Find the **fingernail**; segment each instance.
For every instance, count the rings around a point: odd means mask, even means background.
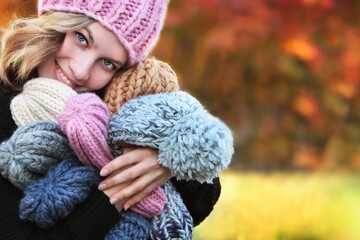
[[[107,185],[105,184],[101,184],[98,186],[98,190],[104,191],[103,190],[107,189]]]
[[[111,202],[109,203],[114,204],[120,200],[118,198],[114,198],[109,201]]]
[[[100,171],[100,176],[104,177],[105,176],[109,173],[109,170],[108,169],[104,169]]]
[[[122,207],[124,207],[124,210],[126,210],[130,208],[132,206],[128,204],[126,204]]]

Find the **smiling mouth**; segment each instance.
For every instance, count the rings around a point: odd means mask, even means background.
[[[62,81],[66,84],[72,88],[76,87],[75,84],[72,83],[63,72],[57,63],[57,62],[55,63],[57,72],[59,76],[60,76]]]

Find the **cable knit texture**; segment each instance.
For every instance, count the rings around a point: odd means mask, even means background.
[[[132,206],[131,207],[130,209],[135,212],[147,218],[150,218],[160,214],[163,210],[164,206],[167,201],[167,199],[164,192],[163,191],[160,187],[157,187],[139,202]]]
[[[64,12],[79,13],[83,14],[98,21],[105,27],[112,31],[128,53],[128,60],[126,65],[129,67],[139,62],[147,56],[155,45],[159,37],[161,29],[162,29],[167,7],[169,0],[40,0],[38,4],[38,10],[39,14],[56,11]]]
[[[185,240],[192,239],[193,227],[193,220],[189,212],[185,206],[180,195],[173,186],[170,181],[168,181],[162,185],[162,189],[163,188],[167,197],[168,201],[165,205],[163,212],[159,215],[154,217],[151,222],[150,233],[151,239],[163,240],[172,239],[181,239]]]
[[[2,176],[10,180],[13,185],[20,189],[22,189],[31,181],[38,179],[46,173],[48,169],[54,166],[64,159],[75,156],[71,148],[70,148],[66,137],[61,130],[58,124],[51,122],[43,121],[33,122],[17,129],[13,134],[10,139],[1,143],[0,148],[0,167]]]
[[[106,88],[103,101],[107,104],[110,114],[112,115],[126,102],[131,99],[141,96],[165,92],[179,91],[179,86],[176,74],[167,63],[154,59],[145,59],[135,66],[117,74],[111,81]]]
[[[32,221],[42,228],[47,228],[54,225],[58,219],[64,218],[74,209],[75,205],[80,203],[86,199],[92,190],[101,180],[97,170],[92,167],[82,165],[77,159],[68,159],[63,161],[54,168],[49,170],[45,177],[36,181],[31,182],[25,189],[23,198],[20,203],[20,218],[23,220]],[[113,227],[107,235],[105,239],[145,239],[148,234],[148,220],[138,214],[129,210],[125,213],[121,213],[120,222]]]
[[[68,103],[64,108],[63,112],[60,115],[58,121],[61,128],[68,138],[71,146],[77,155],[80,161],[85,165],[95,167],[100,169],[107,163],[114,159],[110,152],[106,141],[107,135],[107,129],[110,118],[107,107],[99,97],[92,93],[85,93],[69,97]]]
[[[230,162],[233,152],[233,140],[231,132],[224,123],[217,118],[207,113],[200,103],[196,99],[184,92],[179,91],[171,93],[163,93],[139,97],[128,101],[112,116],[108,131],[108,141],[110,146],[118,145],[122,142],[138,145],[151,147],[159,149],[159,163],[171,170],[173,176],[175,176],[179,179],[190,180],[194,179],[200,182],[207,182],[211,183],[221,170],[227,167]]]
[[[120,220],[110,231],[105,238],[105,240],[146,240],[149,234],[149,224],[147,220],[140,215],[128,210],[129,211],[122,211],[120,214]]]
[[[83,202],[88,196],[91,191],[101,180],[97,170],[91,167],[83,166],[76,158],[62,161],[57,167],[49,170],[45,178],[42,178],[36,181],[32,181],[24,190],[24,197],[20,203],[19,210],[21,219],[35,222],[42,228],[46,228],[55,224],[58,219],[66,217],[74,208],[76,204]]]
[[[52,79],[42,78],[37,78],[27,82],[23,87],[23,91],[13,98],[10,105],[11,112],[14,120],[18,126],[22,126],[28,123],[41,120],[45,120],[57,122],[57,118],[65,105],[69,97],[76,94],[75,90],[60,82]]]
[[[68,137],[71,146],[79,158],[81,162],[88,166],[94,166],[100,169],[114,158],[110,153],[107,143],[107,129],[110,118],[107,107],[99,97],[92,93],[86,93],[70,97],[68,102],[63,111],[59,117],[59,124]],[[160,214],[166,201],[166,197],[163,191],[159,188],[157,188],[143,199],[132,207],[131,209],[145,217],[149,218],[154,216]]]

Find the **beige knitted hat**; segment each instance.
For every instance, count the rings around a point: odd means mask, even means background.
[[[148,95],[152,94],[177,91],[179,90],[179,86],[176,75],[169,65],[161,61],[154,59],[145,59],[138,64],[117,74],[106,87],[104,95],[104,101],[108,106],[110,114],[113,115],[125,102],[138,96]]]
[[[28,123],[41,120],[57,121],[58,116],[62,111],[69,97],[78,94],[73,89],[62,83],[53,79],[41,78],[37,78],[27,81],[23,88],[23,91],[13,98],[10,105],[12,116],[15,122],[19,127]]]

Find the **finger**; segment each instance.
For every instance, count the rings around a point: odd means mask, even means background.
[[[127,186],[128,186],[132,183],[131,182],[127,182],[120,185],[117,185],[111,188],[109,188],[103,191],[109,198],[110,203],[114,204],[118,210],[122,210],[121,209],[126,199],[120,200],[113,199],[117,197],[115,196],[114,198],[114,194],[120,191]]]
[[[131,151],[127,153],[117,157],[113,160],[111,161],[102,168],[100,172],[100,176],[104,177],[119,169],[123,168],[132,164],[133,164],[140,160],[139,159],[137,156],[136,151]]]
[[[156,188],[162,184],[162,182],[160,182],[157,180],[150,184],[143,190],[134,195],[129,198],[122,201],[123,202],[123,208],[126,209],[127,209],[134,205],[140,201],[150,193]]]
[[[137,149],[139,147],[133,146],[129,146],[127,147],[123,147],[123,154],[124,154],[128,153]]]
[[[152,183],[155,182],[157,177],[152,174],[148,174],[141,177],[137,179],[128,186],[114,194],[110,197],[110,202],[112,203],[123,200],[137,194],[138,193],[151,186]],[[157,186],[153,187],[151,188],[153,189]]]
[[[113,174],[109,176],[103,181],[99,184],[99,188],[100,190],[104,190],[110,187],[127,182],[132,181],[137,178],[149,172],[149,171],[146,164],[137,164],[130,167],[125,168],[120,171],[117,171]]]

